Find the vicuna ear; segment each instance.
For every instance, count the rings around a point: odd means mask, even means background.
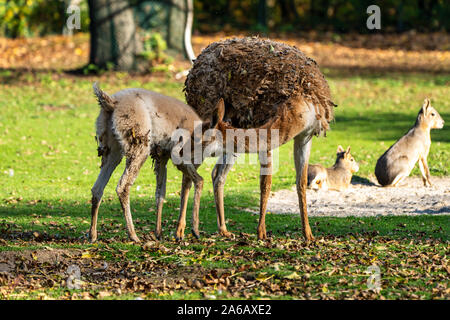
[[[351,147],[349,145],[345,153],[347,154],[351,153],[350,152]]]
[[[426,114],[427,109],[429,108],[431,104],[429,99],[428,98],[424,98],[426,99],[424,100],[422,108],[423,114]]]
[[[223,119],[225,111],[225,107],[223,98],[221,98],[216,105],[215,110],[212,116],[212,118],[210,124],[210,128],[217,128],[219,123],[223,121]]]
[[[344,150],[342,146],[340,144],[337,149],[337,154],[344,152]]]

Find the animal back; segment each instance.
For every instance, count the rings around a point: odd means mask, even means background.
[[[185,92],[187,103],[194,108],[201,118],[205,120],[210,119],[219,98],[224,98],[226,108],[225,119],[231,122],[234,127],[241,128],[254,128],[263,125],[278,114],[280,108],[291,108],[290,102],[292,97],[300,94],[305,100],[314,104],[321,118],[322,128],[327,129],[333,117],[333,109],[335,105],[332,101],[330,90],[328,84],[315,61],[296,48],[283,43],[253,37],[228,39],[210,44],[197,58],[185,82]]]

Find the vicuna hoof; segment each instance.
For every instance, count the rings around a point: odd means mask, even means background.
[[[162,240],[163,237],[162,232],[155,232],[154,235],[155,239],[160,240]]]
[[[91,232],[89,234],[89,240],[92,244],[93,243],[97,241],[97,235],[95,231],[95,233]]]
[[[197,239],[201,238],[200,237],[199,232],[195,230],[192,229],[191,232],[193,236]]]
[[[130,240],[136,243],[140,243],[140,239],[135,235],[131,235],[133,236],[130,236]]]
[[[222,237],[230,238],[234,237],[234,234],[226,230],[221,230],[220,232],[219,230],[219,235],[224,236]]]
[[[305,233],[304,231],[304,236],[305,240],[310,241],[314,241],[315,239],[311,231],[306,231]]]
[[[179,230],[177,230],[175,234],[175,239],[176,241],[180,241],[184,239],[184,229],[183,231]]]
[[[266,230],[258,230],[257,233],[258,240],[266,240],[267,238]]]

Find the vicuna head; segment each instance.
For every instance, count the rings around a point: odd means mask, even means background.
[[[442,129],[444,125],[444,121],[436,110],[431,106],[431,101],[427,98],[426,98],[421,109],[418,114],[416,122],[416,126],[419,126],[427,130],[434,129]]]
[[[216,106],[212,116],[211,120],[202,122],[200,126],[195,128],[193,132],[191,137],[192,145],[197,144],[201,144],[201,150],[209,149],[214,150],[218,150],[221,148],[223,139],[221,128],[224,124],[223,120],[225,109],[224,103],[223,99],[220,99]]]
[[[217,103],[214,111],[212,115],[210,120],[202,122],[200,126],[196,127],[193,132],[191,138],[191,145],[193,149],[195,145],[200,148],[204,153],[208,153],[207,149],[210,153],[221,152],[226,148],[226,133],[227,129],[234,129],[231,125],[223,121],[225,110],[224,100],[220,99]]]
[[[171,138],[175,145],[172,151],[172,160],[175,165],[181,162],[188,163],[201,164],[206,157],[215,156],[223,150],[223,137],[219,126],[223,124],[222,122],[224,110],[223,100],[220,100],[217,104],[213,115],[210,121],[196,122],[195,123],[193,132],[183,129],[177,130],[173,133]]]
[[[226,129],[234,129],[231,125],[223,121],[225,114],[225,104],[223,99],[221,98],[217,103],[211,119],[208,123],[207,121],[205,125],[208,129],[212,129],[213,134],[210,141],[216,140],[215,141],[223,144],[223,147],[225,147],[226,137]]]
[[[345,151],[341,145],[339,145],[337,149],[337,157],[336,159],[335,166],[338,166],[343,167],[349,170],[350,170],[351,173],[355,173],[359,170],[359,166],[353,157],[350,153],[350,145]]]
[[[225,104],[223,99],[221,98],[217,104],[210,121],[205,125],[210,129],[215,132],[211,134],[210,141],[215,141],[217,146],[219,146],[228,152],[235,152],[239,153],[248,152],[264,152],[273,149],[279,145],[278,129],[274,129],[270,127],[269,122],[262,126],[257,128],[247,128],[249,129],[236,128],[230,123],[223,120],[225,115]]]

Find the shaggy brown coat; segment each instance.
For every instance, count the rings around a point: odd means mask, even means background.
[[[185,91],[187,103],[194,108],[200,117],[205,120],[211,117],[218,99],[223,98],[225,103],[225,115],[224,120],[230,122],[236,128],[257,128],[279,114],[281,108],[289,109],[293,107],[289,100],[293,97],[300,96],[317,107],[316,116],[321,119],[322,130],[327,130],[333,117],[333,109],[335,105],[332,101],[329,87],[316,62],[296,48],[283,43],[252,37],[254,38],[236,38],[212,43],[198,56],[185,82]]]

